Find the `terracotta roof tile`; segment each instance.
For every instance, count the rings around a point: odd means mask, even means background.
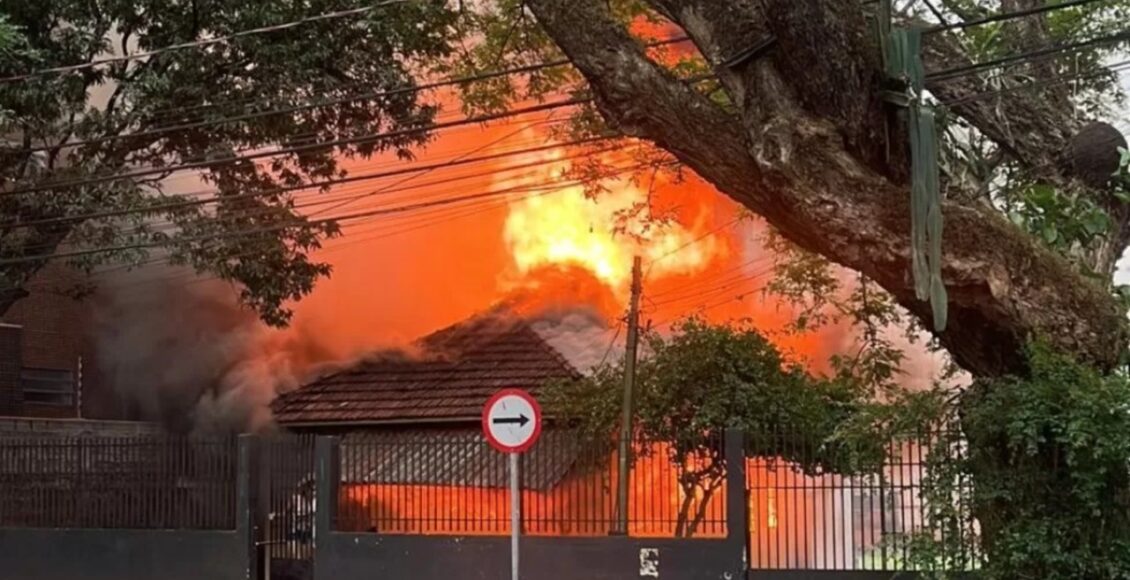
[[[276,399],[272,406],[277,423],[290,424],[345,422],[359,423],[411,422],[415,420],[478,420],[482,406],[493,393],[502,388],[521,388],[536,394],[548,379],[580,377],[580,373],[521,318],[511,315],[494,313],[473,318],[424,337],[417,342],[420,352],[411,357],[403,353],[379,352],[347,369],[322,377]]]

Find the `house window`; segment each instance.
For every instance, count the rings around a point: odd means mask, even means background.
[[[74,402],[75,390],[74,372],[67,370],[43,369],[24,368],[21,372],[21,381],[24,399],[25,403],[61,406],[72,406]]]

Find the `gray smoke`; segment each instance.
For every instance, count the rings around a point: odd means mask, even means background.
[[[179,432],[254,431],[270,426],[270,404],[277,393],[296,388],[312,366],[323,354],[316,344],[292,331],[271,329],[238,304],[235,290],[228,283],[194,278],[182,271],[146,269],[144,273],[135,273],[104,282],[94,300],[94,328],[97,347],[97,366],[102,384],[111,386],[137,418],[161,421],[170,429]]]
[[[618,360],[623,357],[624,347],[624,336],[617,334],[613,328],[609,328],[600,314],[593,310],[582,308],[575,308],[568,310],[556,310],[539,314],[531,318],[531,326],[546,342],[560,353],[576,368],[583,373],[587,373],[602,362]]]

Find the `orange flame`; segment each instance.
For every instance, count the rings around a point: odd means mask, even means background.
[[[653,277],[701,272],[721,252],[723,246],[715,239],[698,239],[705,227],[701,218],[689,223],[680,217],[661,221],[651,217],[650,209],[656,195],[628,179],[616,178],[603,182],[604,192],[592,197],[579,185],[561,188],[549,194],[526,197],[510,202],[504,228],[504,237],[517,271],[524,276],[548,266],[572,266],[586,270],[618,294],[626,290],[630,281],[633,256],[640,255]],[[560,172],[566,168],[565,161],[547,166],[546,173]]]

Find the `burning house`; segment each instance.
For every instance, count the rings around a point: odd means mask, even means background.
[[[293,432],[339,435],[342,472],[341,520],[347,528],[393,533],[492,535],[508,531],[506,458],[489,447],[480,437],[482,406],[496,390],[519,387],[537,395],[549,380],[579,378],[582,372],[551,341],[560,337],[517,315],[494,313],[470,319],[417,340],[411,349],[376,353],[281,396],[273,404],[276,423]],[[898,516],[910,509],[905,501],[906,485],[900,480],[897,493],[873,482],[831,475],[804,475],[785,462],[751,458],[747,463],[751,558],[766,567],[814,566],[833,569],[872,555],[883,533],[906,527]],[[615,519],[615,451],[584,449],[565,427],[550,423],[538,444],[522,460],[524,524],[530,534],[604,536]],[[631,477],[630,534],[670,538],[680,530],[680,513],[702,513],[693,535],[716,538],[725,534],[725,489],[714,497],[688,497],[677,481],[681,465],[670,460],[665,448],[638,449]]]

